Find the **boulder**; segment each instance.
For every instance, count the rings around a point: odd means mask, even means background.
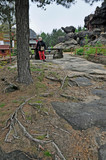
[[[76,41],[77,38],[76,33],[71,32],[65,35],[65,39],[66,41],[71,39],[75,39]]]
[[[65,42],[65,45],[69,45],[67,46],[73,45],[77,45],[78,44],[76,40],[72,39],[70,40]]]
[[[76,28],[73,26],[66,26],[68,27],[63,28],[65,27],[61,27],[64,32],[67,33],[73,32],[74,33]]]
[[[94,46],[98,43],[100,43],[106,45],[106,38],[105,38],[101,36],[99,38],[95,39],[95,40],[90,42],[89,44],[93,46]]]
[[[97,160],[106,160],[106,144],[102,145],[99,149],[98,153],[98,157],[99,159]]]
[[[100,36],[106,39],[106,32],[103,33],[103,31]]]
[[[105,99],[106,97],[104,98],[99,99],[101,100],[95,100],[89,103],[82,103],[68,102],[62,103],[64,102],[52,102],[52,105],[58,115],[66,120],[74,129],[79,130],[85,130],[89,128],[96,127],[98,127],[102,129],[105,129],[106,125],[106,114],[105,116],[106,110],[105,103],[106,103]]]
[[[58,39],[58,43],[60,43],[63,42],[61,43],[65,42],[65,38],[66,40],[65,36],[59,36]]]
[[[60,48],[65,49],[66,46],[65,43],[60,43],[56,45],[52,48]],[[52,50],[52,52],[53,52],[53,51]]]
[[[0,147],[0,160],[26,160],[37,159],[37,156],[35,155],[31,155],[28,153],[22,152],[24,151],[17,150],[11,151],[13,152],[6,153],[3,151],[2,150]]]
[[[91,14],[86,17],[85,16],[84,22],[85,20],[85,27],[89,30],[93,30],[95,28],[100,28],[101,30],[101,31],[105,32],[106,30],[106,1],[104,2],[103,2],[101,7],[97,7],[94,14]]]

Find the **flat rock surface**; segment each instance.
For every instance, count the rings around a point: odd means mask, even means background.
[[[100,64],[98,64],[88,61],[83,58],[78,57],[74,57],[67,54],[64,54],[64,58],[62,59],[50,60],[54,63],[61,64],[61,67],[67,70],[70,70],[80,72],[84,72],[94,74],[106,74],[106,70],[104,69],[104,65]]]
[[[81,130],[87,129],[93,127],[91,126],[99,127],[105,129],[106,127],[106,110],[105,101],[104,104],[102,99],[102,101],[98,100],[97,100],[90,103],[84,104],[86,103],[73,103],[75,102],[70,103],[54,102],[52,102],[52,106],[53,106],[57,113],[58,114],[63,118],[68,121],[68,122],[74,129]]]

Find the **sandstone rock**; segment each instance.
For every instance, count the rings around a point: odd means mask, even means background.
[[[59,36],[58,39],[58,43],[66,42],[65,41],[65,36]]]
[[[93,30],[95,28],[100,28],[101,30],[101,31],[105,32],[106,30],[106,2],[103,2],[101,7],[97,7],[95,13],[93,14],[91,14],[86,17],[85,16],[84,22],[85,20],[85,27],[89,29],[87,30]]]
[[[68,27],[63,28],[65,27],[61,27],[64,32],[67,33],[73,32],[74,34],[75,30],[75,27],[73,26],[66,26]]]
[[[65,45],[77,45],[78,44],[76,40],[72,39],[70,40],[65,42]]]
[[[106,144],[104,145],[102,145],[99,150],[98,152],[98,156],[99,160],[106,160]]]

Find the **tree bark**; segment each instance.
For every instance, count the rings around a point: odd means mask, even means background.
[[[12,34],[11,27],[11,23],[10,18],[8,24],[9,22],[9,34],[10,44],[11,52],[12,50]]]
[[[17,36],[16,34],[17,40],[17,66],[18,76],[17,81],[21,83],[28,84],[32,83],[32,79],[30,69],[30,65],[29,48],[29,0],[16,0],[15,2],[16,18],[16,32]]]

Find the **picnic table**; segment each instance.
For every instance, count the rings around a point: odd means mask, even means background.
[[[53,50],[53,59],[59,58],[63,58],[63,48],[54,48],[48,47],[48,50],[50,54]]]

